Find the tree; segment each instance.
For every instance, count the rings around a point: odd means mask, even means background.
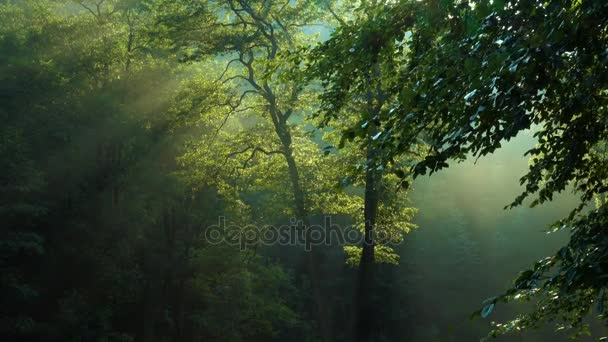
[[[289,178],[292,198],[292,214],[305,227],[310,227],[310,200],[306,197],[309,190],[304,187],[301,167],[296,160],[295,141],[300,132],[294,123],[302,120],[308,110],[309,90],[304,88],[298,73],[293,71],[289,54],[299,54],[300,45],[310,43],[312,39],[303,33],[306,28],[318,23],[319,9],[313,2],[245,1],[223,1],[184,11],[188,16],[177,21],[171,16],[164,25],[174,27],[176,39],[187,52],[192,45],[199,46],[201,37],[189,33],[192,26],[198,31],[209,32],[218,36],[218,45],[223,52],[224,71],[218,78],[218,84],[230,84],[236,89],[232,103],[233,109],[226,117],[242,112],[250,112],[259,115],[254,121],[258,123],[257,130],[263,129],[270,133],[253,139],[246,137],[244,145],[227,155],[233,157],[240,154],[249,156],[243,166],[259,155],[282,157],[287,167],[286,172]],[[322,293],[320,272],[317,268],[321,263],[320,254],[314,247],[308,255],[309,271],[317,314],[317,319],[324,340],[331,341],[330,313]],[[274,167],[282,167],[275,162]],[[197,59],[195,52],[191,57]]]
[[[409,57],[393,75],[395,82],[389,93],[398,98],[382,122],[378,146],[383,151],[378,160],[383,164],[408,151],[412,143],[422,138],[430,145],[430,153],[411,170],[416,175],[448,167],[447,160],[490,154],[522,130],[534,129],[539,144],[528,151],[532,162],[529,172],[520,179],[526,190],[509,206],[521,205],[526,198],[536,195],[531,206],[552,200],[554,194],[566,190],[570,184],[581,194],[581,204],[566,218],[555,225],[555,229],[572,229],[571,242],[555,255],[539,262],[530,270],[522,273],[512,288],[503,295],[489,300],[486,307],[478,313],[485,317],[490,314],[496,302],[524,298],[537,299],[535,310],[505,325],[499,325],[492,335],[538,325],[549,320],[562,320],[577,332],[586,332],[582,320],[594,302],[603,303],[604,247],[598,228],[605,222],[604,204],[594,211],[584,210],[588,202],[606,191],[605,161],[599,153],[606,138],[606,24],[607,4],[595,1],[548,1],[521,0],[514,2],[495,1],[491,3],[480,1],[467,2],[433,1],[418,3],[404,1],[391,4],[384,8],[390,19],[380,23],[364,19],[355,25],[358,29],[350,34],[355,37],[364,37],[366,27],[377,25],[383,33],[380,48],[392,51],[404,35],[413,37],[407,47]],[[365,82],[366,62],[353,59],[349,66],[351,83],[346,83],[340,74],[332,79],[325,99],[332,105],[341,104],[345,93]],[[370,51],[374,45],[358,44],[352,48]],[[348,35],[338,33],[332,41],[346,40]],[[346,56],[347,45],[341,45],[335,50]],[[332,76],[335,69],[326,70]]]
[[[323,43],[311,53],[310,79],[318,78],[327,91],[320,96],[322,103],[319,113],[321,127],[327,126],[336,121],[340,122],[340,114],[348,118],[338,125],[341,129],[342,137],[339,147],[344,147],[346,141],[353,141],[365,152],[364,156],[360,155],[355,172],[363,174],[364,198],[364,242],[360,248],[349,248],[350,252],[358,257],[359,273],[357,300],[358,304],[354,336],[358,341],[368,341],[378,337],[379,332],[374,319],[374,312],[379,302],[373,298],[377,296],[375,288],[374,264],[378,255],[380,260],[396,263],[395,255],[390,247],[378,243],[376,235],[381,233],[399,237],[410,229],[407,224],[400,230],[397,223],[411,220],[412,214],[398,196],[387,197],[388,192],[398,192],[400,187],[408,189],[410,176],[400,169],[410,163],[412,157],[420,156],[421,150],[416,144],[410,144],[410,155],[403,153],[405,157],[383,165],[377,162],[381,150],[377,148],[376,141],[386,139],[382,135],[383,118],[396,99],[389,93],[394,81],[392,76],[405,58],[403,40],[395,46],[383,47],[383,41],[386,35],[384,23],[390,19],[390,14],[384,10],[385,2],[365,2],[363,0],[353,21],[340,20],[341,24],[329,40]],[[400,213],[388,220],[389,211],[380,209],[392,206]],[[381,222],[394,229],[379,230],[377,226]],[[349,117],[355,113],[354,118]]]

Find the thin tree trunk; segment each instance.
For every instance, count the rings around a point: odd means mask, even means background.
[[[318,266],[320,263],[320,256],[317,250],[314,246],[310,245],[310,249],[307,254],[307,262],[311,279],[311,284],[316,310],[317,318],[323,341],[328,342],[332,341],[332,337],[330,313],[322,293],[320,272]],[[277,127],[277,133],[281,138],[283,144],[284,154],[288,166],[288,170],[294,196],[294,204],[296,217],[303,225],[306,228],[310,227],[310,222],[305,204],[305,195],[300,182],[300,177],[296,162],[293,153],[291,144],[292,142],[291,135],[286,126],[282,127]]]
[[[376,294],[375,287],[375,231],[379,200],[382,184],[382,170],[376,167],[377,151],[372,142],[379,131],[378,125],[372,122],[367,138],[367,166],[365,177],[364,206],[364,239],[359,267],[359,276],[355,301],[357,304],[355,316],[354,341],[363,342],[369,342],[374,341],[377,330],[376,305],[374,298]],[[376,61],[369,76],[369,88],[366,96],[368,111],[370,115],[369,121],[373,121],[379,114],[385,100],[380,79],[380,64]]]
[[[364,239],[359,267],[359,273],[356,297],[356,301],[357,305],[356,309],[355,332],[355,341],[364,342],[368,342],[373,341],[374,335],[376,328],[374,304],[373,296],[374,298],[375,244],[374,238],[379,199],[381,176],[380,172],[373,167],[369,167],[366,172],[366,180],[364,196],[364,218],[365,222],[364,229]],[[374,160],[374,151],[370,146],[367,153],[368,160]]]

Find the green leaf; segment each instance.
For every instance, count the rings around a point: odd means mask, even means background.
[[[487,305],[481,310],[481,316],[482,318],[486,318],[491,314],[493,310],[495,305],[494,303],[491,303]]]

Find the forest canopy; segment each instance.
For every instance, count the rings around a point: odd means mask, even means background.
[[[608,242],[605,228],[608,223],[608,2],[593,0],[400,0],[394,1],[188,0],[0,0],[0,256],[0,338],[7,341],[395,341],[457,341],[484,338],[515,340],[535,327],[543,329],[538,341],[563,337],[605,339]],[[519,192],[496,208],[473,198],[479,189],[465,189],[465,199],[451,200],[450,194],[426,191],[451,172],[473,172],[521,140],[529,143],[517,157],[527,162],[526,171],[502,162],[503,173],[520,182]],[[534,233],[551,220],[546,231],[566,237],[555,250],[521,241],[537,241]],[[501,215],[515,215],[524,240],[502,236]],[[542,209],[556,202],[560,209],[540,221],[522,206]],[[439,294],[453,291],[472,300],[464,304],[439,302]],[[494,243],[475,237],[481,225],[496,236]],[[445,264],[416,268],[422,259],[446,260]],[[484,284],[498,273],[513,283]],[[532,265],[517,274],[504,265]],[[501,255],[531,255],[523,261]],[[575,201],[564,200],[563,193],[574,193]],[[430,221],[447,228],[431,229]]]

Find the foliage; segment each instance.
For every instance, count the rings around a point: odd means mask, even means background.
[[[477,315],[490,318],[498,302],[529,299],[534,305],[514,320],[495,325],[491,337],[552,322],[578,336],[588,334],[585,317],[594,311],[605,322],[607,242],[602,231],[608,220],[606,196],[607,23],[608,5],[601,1],[565,0],[287,1],[253,0],[198,1],[186,0],[0,1],[0,249],[0,336],[5,340],[199,341],[354,340],[349,328],[362,321],[370,333],[388,327],[392,331],[371,338],[399,339],[402,322],[413,318],[402,303],[414,277],[395,288],[391,285],[406,234],[416,227],[409,193],[414,177],[448,168],[448,162],[489,155],[523,131],[532,130],[538,143],[528,151],[531,166],[520,182],[526,188],[508,207],[549,202],[556,194],[573,188],[580,196],[580,204],[549,229],[571,231],[569,244],[523,273],[504,294],[488,299]],[[205,239],[221,217],[245,234],[247,227],[292,224],[289,217],[310,225],[328,216],[365,234],[375,231],[373,245],[332,245],[315,248],[313,253],[254,243],[237,246]],[[451,229],[441,233],[452,271],[481,262],[475,238],[465,226],[465,215],[447,210]],[[427,338],[447,338],[435,326]]]
[[[229,247],[217,254],[226,260],[225,271],[238,281],[219,281],[228,292],[249,291],[247,296],[235,295],[218,301],[197,287],[199,283],[215,283],[213,270],[214,251],[201,238],[205,227],[215,223],[215,218],[232,202],[211,181],[195,187],[176,160],[185,150],[184,143],[195,137],[211,138],[222,119],[217,109],[226,95],[214,85],[190,75],[207,72],[182,65],[167,43],[169,33],[155,30],[159,14],[151,3],[132,1],[64,2],[26,1],[0,3],[0,113],[4,123],[0,131],[1,179],[0,216],[3,223],[0,233],[0,307],[0,336],[6,340],[99,340],[122,341],[162,339],[185,340],[215,335],[227,324],[234,326],[248,320],[248,325],[232,332],[230,340],[280,338],[280,332],[297,325],[298,319],[289,304],[276,296],[291,287],[291,280],[279,266],[265,266],[259,259]],[[229,316],[229,308],[247,307],[247,316],[201,324],[199,315]]]
[[[534,269],[525,272],[505,295],[491,299],[488,307],[499,299],[508,300],[526,297],[536,299],[535,311],[496,329],[492,335],[537,325],[547,320],[560,320],[584,333],[582,321],[592,303],[604,300],[596,298],[604,286],[601,256],[604,249],[598,228],[603,224],[603,208],[588,213],[584,208],[591,199],[606,192],[604,159],[596,152],[606,139],[606,3],[594,1],[549,1],[521,0],[512,2],[459,1],[397,2],[381,7],[375,2],[362,7],[363,16],[339,29],[331,39],[313,51],[311,66],[326,87],[323,116],[329,119],[348,103],[348,94],[359,91],[366,85],[368,68],[375,59],[394,68],[383,79],[393,85],[386,90],[395,100],[379,118],[377,146],[383,152],[378,157],[379,163],[391,165],[396,156],[405,154],[421,139],[431,148],[426,158],[410,169],[415,176],[448,167],[448,159],[460,160],[488,155],[523,130],[534,129],[538,145],[527,152],[532,161],[529,171],[521,180],[526,189],[509,207],[517,206],[533,194],[532,206],[553,200],[553,194],[565,191],[571,184],[581,196],[581,204],[555,227],[572,228],[571,242],[554,256],[537,263]],[[346,137],[365,137],[367,133],[359,128],[347,133]],[[381,37],[376,44],[370,44],[370,37]]]

